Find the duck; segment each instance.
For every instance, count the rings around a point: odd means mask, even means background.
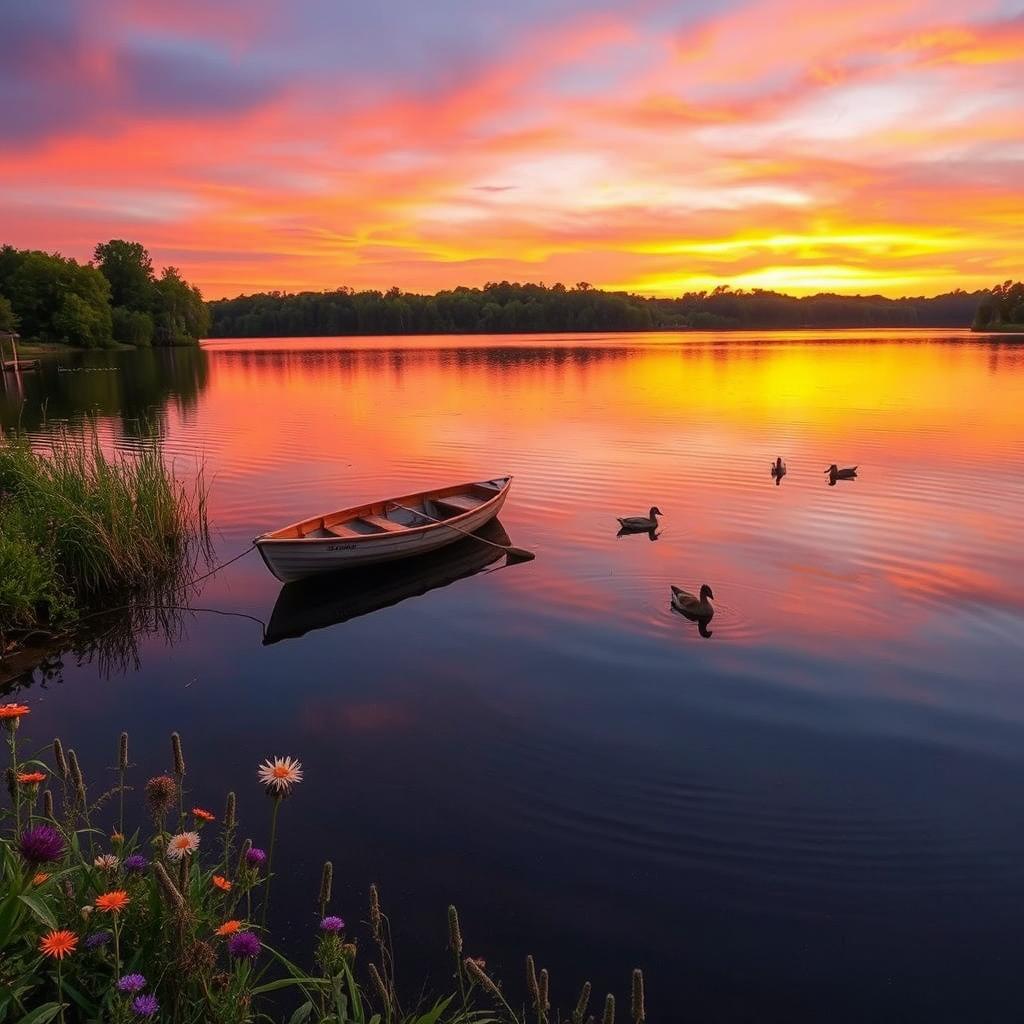
[[[617,517],[617,520],[623,530],[630,531],[649,531],[657,529],[658,525],[657,517],[664,514],[655,506],[650,508],[648,516]]]
[[[824,471],[830,477],[830,484],[834,484],[838,479],[854,479],[857,475],[857,466],[839,469],[834,462],[829,468]]]
[[[714,613],[714,609],[710,602],[714,597],[711,587],[704,583],[700,589],[698,597],[676,586],[671,586],[671,603],[672,607],[686,616],[698,620],[710,620]]]
[[[771,467],[771,476],[775,478],[777,485],[781,480],[781,479],[787,472],[785,464],[781,457],[777,457],[777,459]]]

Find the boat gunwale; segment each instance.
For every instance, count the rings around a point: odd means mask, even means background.
[[[273,535],[298,528],[308,523],[320,521],[320,528],[326,529],[323,523],[329,517],[381,505],[413,504],[418,499],[443,501],[443,496],[432,497],[443,491],[455,494],[463,488],[481,486],[503,479],[505,484],[489,498],[478,506],[444,520],[406,527],[401,532],[402,536],[438,529],[476,515],[503,497],[510,487],[513,479],[512,474],[502,477],[498,477],[424,489],[410,494],[386,498],[340,509],[318,516],[309,517],[256,537],[253,542],[257,547],[267,544],[337,544],[340,540],[347,544],[381,540],[385,538],[397,539],[397,532],[387,532],[359,534],[353,536],[309,537],[281,537]],[[353,520],[360,515],[352,515]]]

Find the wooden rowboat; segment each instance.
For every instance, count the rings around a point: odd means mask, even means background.
[[[494,518],[502,508],[511,484],[511,476],[484,481],[453,485],[352,507],[310,518],[257,537],[254,542],[270,571],[284,583],[321,573],[375,564],[427,553],[462,539]]]
[[[265,631],[263,643],[267,645],[302,636],[312,631],[335,626],[418,597],[473,576],[503,557],[502,552],[492,545],[508,546],[512,541],[496,517],[477,531],[472,538],[464,538],[446,548],[398,562],[314,577],[286,584],[281,588]],[[492,542],[482,544],[476,537]]]

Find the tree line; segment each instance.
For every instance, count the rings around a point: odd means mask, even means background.
[[[997,329],[1004,326],[1024,326],[1024,282],[1015,282],[1008,280],[993,288],[983,299],[978,308],[973,325],[975,330]]]
[[[176,267],[168,266],[157,276],[149,253],[141,243],[112,239],[95,247],[92,263],[81,264],[57,253],[16,249],[8,244],[0,248],[0,332],[17,332],[27,339],[49,342],[60,342],[83,348],[102,348],[118,342],[139,346],[193,344],[210,332],[210,313],[198,288],[187,283]]]
[[[822,294],[800,298],[765,290],[734,290],[728,287],[687,293],[677,298],[655,298],[596,289],[584,282],[570,288],[560,285],[518,284],[504,281],[479,288],[461,287],[427,295],[392,289],[387,292],[341,288],[331,291],[290,293],[275,291],[210,302],[212,337],[259,337],[408,334],[640,331],[690,329],[932,327],[968,327],[985,292],[956,291],[931,298],[899,298]]]

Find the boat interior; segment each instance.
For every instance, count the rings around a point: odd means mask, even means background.
[[[508,483],[508,477],[489,481],[454,486],[352,508],[309,519],[265,535],[270,539],[322,539],[339,538],[348,540],[404,531],[411,528],[427,526],[464,515],[494,499]]]

